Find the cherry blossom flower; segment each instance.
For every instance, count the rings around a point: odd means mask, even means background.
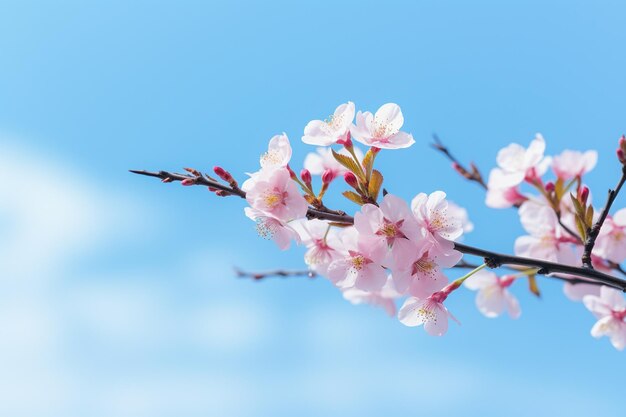
[[[593,253],[601,257],[616,263],[620,263],[626,260],[626,208],[618,210],[613,216],[607,216],[598,236]]]
[[[399,245],[394,254],[392,276],[396,289],[402,294],[407,293],[417,298],[424,299],[429,295],[440,290],[449,282],[441,269],[453,267],[461,259],[462,255],[459,251],[452,251],[447,254],[442,254],[437,246],[426,240],[422,240],[418,242],[410,242]]]
[[[600,286],[592,284],[564,282],[563,291],[567,298],[573,301],[581,301],[587,295],[600,295]],[[583,249],[581,245],[571,245],[567,248],[559,251],[559,262],[566,265],[576,266],[580,266]],[[565,274],[554,274],[557,276],[568,279],[577,277]],[[598,265],[594,262],[593,264],[596,269],[602,269],[600,265]],[[611,273],[609,270],[605,272]],[[592,257],[593,260],[596,257]]]
[[[380,290],[388,279],[384,268],[382,264],[386,258],[386,248],[382,247],[375,242],[359,236],[357,230],[353,227],[348,227],[343,230],[340,237],[341,241],[340,253],[328,268],[327,275],[330,280],[337,285],[343,288],[355,287],[362,290],[369,291],[373,291]]]
[[[300,194],[296,183],[292,181],[289,170],[282,168],[274,170],[261,170],[259,174],[245,182],[243,188],[246,193],[246,199],[252,207],[281,221],[288,221],[304,217],[307,211],[308,205],[304,197]]]
[[[340,244],[336,229],[333,229],[327,222],[317,219],[303,220],[298,222],[294,222],[293,228],[297,231],[303,245],[307,246],[307,251],[304,256],[305,262],[312,270],[320,274],[325,275],[328,267],[332,261],[337,258],[338,252],[336,248],[340,247]]]
[[[411,134],[399,131],[403,124],[404,120],[400,107],[396,104],[392,103],[387,103],[380,107],[374,115],[370,112],[363,112],[359,111],[356,116],[356,125],[352,125],[351,129],[351,133],[355,140],[366,145],[379,148],[392,149],[406,148],[415,143]]]
[[[320,120],[313,120],[308,123],[304,130],[304,135],[301,140],[307,144],[322,146],[327,146],[344,141],[349,137],[350,127],[354,118],[355,112],[355,104],[349,101],[337,107],[334,113],[329,119],[324,121]]]
[[[530,257],[554,262],[558,262],[561,254],[569,248],[567,244],[573,242],[572,238],[567,237],[562,231],[555,213],[552,208],[534,201],[528,201],[520,206],[519,213],[521,222],[524,228],[529,234],[524,236],[518,237],[515,242],[514,249],[515,254],[519,256]]]
[[[300,239],[295,230],[287,224],[278,219],[274,218],[273,216],[267,215],[260,211],[250,207],[246,207],[244,211],[247,217],[255,221],[257,225],[257,231],[260,236],[266,239],[272,239],[282,251],[289,248],[292,239],[299,243]]]
[[[502,314],[505,308],[511,318],[515,319],[519,318],[521,311],[518,300],[506,289],[513,283],[514,278],[511,276],[504,276],[500,278],[493,272],[483,270],[476,273],[464,281],[464,285],[471,290],[478,291],[475,302],[477,307],[482,314],[490,318],[494,318]]]
[[[447,211],[449,216],[456,219],[460,223],[463,233],[468,233],[472,232],[474,228],[474,224],[470,221],[468,213],[466,209],[448,200],[448,204]]]
[[[583,153],[578,151],[566,150],[559,155],[554,157],[552,163],[552,168],[557,177],[563,180],[567,180],[580,177],[594,168],[597,162],[597,152],[592,150]]]
[[[448,326],[448,317],[458,322],[443,304],[444,298],[440,291],[424,299],[413,297],[407,299],[401,308],[398,314],[398,318],[401,323],[407,326],[412,327],[423,325],[426,332],[433,336],[442,336],[447,332]]]
[[[328,170],[333,179],[344,174],[348,170],[334,158],[331,148],[323,147],[318,148],[316,153],[311,152],[306,157],[304,161],[304,168],[308,169],[312,175],[321,175]],[[363,159],[363,152],[358,148],[354,146],[354,151],[360,161]],[[349,153],[344,147],[337,153],[351,157]]]
[[[591,328],[591,335],[595,338],[599,338],[603,336],[608,336],[613,346],[619,350],[623,350],[626,346],[626,323],[623,321],[626,316],[626,303],[620,291],[606,286],[602,286],[600,292],[600,296],[588,295],[583,298],[583,303],[598,319],[597,323]]]
[[[281,135],[276,135],[270,139],[268,146],[268,151],[260,156],[260,164],[262,168],[278,168],[287,166],[292,156],[292,151],[289,140],[286,134],[284,133]]]
[[[451,252],[454,246],[452,241],[460,237],[463,232],[463,228],[459,219],[449,214],[447,210],[448,206],[446,195],[443,191],[436,191],[428,195],[422,193],[418,194],[412,201],[411,208],[419,224],[426,232],[431,241],[440,247],[441,253]]]
[[[528,198],[520,192],[518,185],[504,188],[497,188],[493,185],[499,181],[494,179],[494,177],[502,176],[502,171],[498,170],[492,170],[490,174],[489,183],[490,185],[487,191],[485,203],[488,207],[495,208],[508,208],[522,204]]]
[[[421,231],[413,215],[406,202],[402,199],[391,194],[387,194],[378,207],[372,204],[366,204],[362,206],[361,211],[356,213],[354,219],[354,223],[355,227],[361,236],[379,244],[384,248],[388,247],[394,250],[394,243],[400,240],[415,239],[421,238]]]
[[[363,304],[370,304],[384,308],[388,315],[392,317],[396,315],[396,306],[395,299],[401,296],[395,289],[390,276],[381,290],[373,292],[365,291],[352,287],[343,290],[343,297],[354,305]]]
[[[516,143],[513,143],[499,151],[497,157],[498,168],[494,168],[490,174],[488,185],[488,189],[505,189],[513,187],[520,184],[526,179],[539,177],[545,173],[551,161],[550,157],[544,157],[545,145],[545,141],[541,134],[538,133],[527,149]]]

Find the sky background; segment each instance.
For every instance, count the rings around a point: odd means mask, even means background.
[[[293,141],[295,169],[312,149],[299,141],[307,121],[330,115],[337,105],[350,99],[360,109],[373,111],[388,101],[399,103],[417,143],[408,150],[382,153],[377,161],[390,191],[405,198],[440,189],[469,210],[475,229],[464,242],[508,253],[522,231],[515,211],[486,209],[481,189],[460,179],[427,144],[435,131],[463,161],[474,160],[487,174],[499,149],[514,141],[526,145],[538,131],[546,137],[549,155],[568,149],[600,151],[599,164],[587,180],[600,201],[619,178],[614,153],[618,136],[626,131],[626,5],[620,1],[380,1],[336,2],[49,1],[4,0],[0,8],[0,416],[164,417],[169,416],[370,416],[411,414],[428,416],[623,415],[624,354],[613,349],[607,339],[595,340],[588,335],[594,319],[582,305],[565,300],[560,284],[541,279],[542,299],[531,297],[522,281],[511,287],[523,306],[520,320],[485,318],[474,308],[474,294],[464,290],[449,299],[449,307],[463,324],[452,326],[444,338],[431,338],[420,328],[407,328],[374,307],[349,305],[326,280],[291,279],[254,282],[234,278],[233,265],[250,270],[303,267],[301,247],[280,253],[272,243],[258,238],[238,199],[220,199],[201,189],[167,185],[129,174],[126,169],[178,170],[185,165],[209,171],[217,163],[239,176],[254,170],[270,136],[285,131]],[[351,207],[337,198],[336,207]],[[622,195],[615,206],[626,205]]]

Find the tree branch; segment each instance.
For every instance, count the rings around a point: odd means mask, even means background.
[[[607,201],[602,211],[600,216],[592,228],[587,229],[587,237],[584,246],[584,251],[582,257],[583,266],[590,269],[593,269],[591,255],[594,245],[602,226],[608,215],[611,207],[623,185],[626,180],[626,165],[622,165],[622,175],[615,189],[609,189],[608,194]]]
[[[299,270],[295,271],[283,270],[275,270],[260,272],[246,272],[239,269],[235,267],[235,272],[238,278],[250,278],[254,280],[259,280],[271,277],[278,277],[282,278],[295,277],[305,277],[313,279],[313,278],[317,277],[317,273],[313,271],[307,270]]]
[[[470,169],[468,169],[462,164],[452,155],[450,151],[442,142],[436,134],[432,134],[434,142],[431,145],[431,147],[438,151],[448,158],[453,164],[454,169],[461,175],[465,178],[478,184],[487,191],[488,187],[483,178],[480,172],[476,166],[472,163],[470,163]]]
[[[541,260],[507,255],[497,253],[455,242],[455,249],[465,254],[483,257],[490,268],[495,268],[505,265],[513,265],[539,268],[538,274],[546,275],[556,273],[571,275],[582,278],[589,278],[591,283],[596,282],[616,288],[626,292],[626,281],[590,268],[582,268],[554,263]],[[182,181],[186,179],[192,179],[194,184],[207,186],[224,191],[228,194],[236,195],[245,199],[245,192],[236,190],[209,178],[204,175],[191,175],[171,173],[164,171],[155,172],[131,170],[132,173],[159,178],[166,181]],[[317,209],[309,208],[307,214],[307,218],[315,218],[348,225],[354,223],[354,218],[346,214],[338,214]],[[626,181],[626,172],[619,187]]]

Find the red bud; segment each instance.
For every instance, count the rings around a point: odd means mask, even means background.
[[[618,148],[616,151],[617,157],[621,164],[626,164],[626,156],[623,149],[622,148]]]
[[[551,193],[553,193],[555,190],[555,184],[551,181],[550,181],[545,184],[545,188],[546,192]]]
[[[311,183],[312,179],[310,172],[306,169],[302,169],[300,175],[301,178],[304,183],[309,187],[311,187]]]
[[[193,179],[189,178],[185,179],[180,183],[184,186],[190,186],[195,184],[197,182]]]
[[[586,205],[589,195],[589,188],[586,186],[582,186],[580,190],[579,199],[582,204]]]
[[[288,170],[292,180],[297,180],[297,176],[295,172],[291,169],[289,165],[286,165],[286,169]]]
[[[345,180],[347,184],[356,189],[358,186],[358,181],[355,175],[351,172],[346,172],[344,175],[344,180]]]
[[[322,176],[322,180],[323,184],[328,184],[333,181],[333,180],[336,176],[334,171],[330,169],[326,169],[323,173]]]

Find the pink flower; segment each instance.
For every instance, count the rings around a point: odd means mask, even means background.
[[[441,297],[441,293],[438,292],[424,299],[420,299],[413,297],[407,299],[401,308],[398,314],[398,318],[401,323],[407,326],[411,327],[423,325],[426,332],[433,336],[442,336],[447,332],[448,326],[448,317],[458,322],[443,304],[445,297]]]
[[[513,187],[520,184],[527,178],[534,178],[539,177],[545,173],[551,161],[549,157],[544,158],[545,144],[544,138],[538,133],[527,149],[518,144],[513,143],[498,152],[497,159],[498,168],[494,168],[490,175],[488,186],[489,189],[504,189]]]
[[[404,120],[400,107],[396,104],[392,103],[387,103],[380,107],[374,116],[369,112],[363,112],[359,111],[356,116],[356,125],[352,125],[351,130],[352,135],[356,140],[365,145],[380,148],[391,149],[406,148],[410,146],[415,142],[411,134],[399,131],[403,124]]]
[[[260,236],[266,239],[272,239],[282,251],[289,248],[291,240],[300,241],[299,237],[295,230],[285,223],[271,216],[249,207],[245,207],[244,211],[247,217],[255,221],[257,225],[257,231]]]
[[[260,164],[262,168],[278,168],[285,167],[289,162],[292,155],[292,150],[288,138],[284,132],[282,135],[276,135],[270,139],[267,152],[260,157]]]
[[[620,263],[626,260],[626,208],[618,210],[613,216],[607,217],[599,233],[594,250],[594,254],[613,262]]]
[[[463,233],[468,233],[472,232],[474,228],[474,224],[470,221],[468,213],[466,209],[448,200],[447,214],[451,217],[457,219],[457,222],[460,223]]]
[[[606,336],[610,337],[611,342],[614,347],[619,350],[623,350],[626,346],[626,323],[623,321],[626,316],[626,303],[620,291],[606,286],[602,286],[600,292],[600,296],[588,295],[583,298],[583,303],[598,319],[597,323],[591,328],[591,335],[595,338]]]
[[[500,315],[506,309],[511,318],[515,319],[519,318],[521,311],[518,300],[506,289],[513,283],[514,277],[506,276],[500,278],[494,273],[489,271],[481,270],[476,273],[464,281],[464,285],[471,290],[478,291],[476,298],[476,305],[480,312],[487,317],[494,318]]]
[[[515,205],[521,204],[528,198],[519,192],[519,186],[517,185],[510,187],[498,188],[496,185],[501,183],[501,177],[504,176],[503,171],[498,169],[495,169],[491,171],[489,178],[485,203],[488,207],[495,208],[509,208]]]
[[[339,254],[336,248],[340,248],[340,243],[336,231],[328,223],[318,219],[304,220],[294,223],[293,227],[297,231],[303,245],[307,246],[307,251],[304,256],[305,262],[312,270],[325,276],[327,269],[331,262],[337,258]]]
[[[333,178],[343,175],[347,170],[344,166],[339,163],[334,157],[330,148],[321,147],[317,149],[317,153],[312,152],[307,155],[304,161],[304,168],[308,169],[311,174],[316,175],[320,175],[329,170]],[[355,147],[354,148],[355,153],[361,161],[363,158],[363,153],[359,148]],[[337,152],[342,155],[351,156],[345,148],[343,148]]]
[[[422,193],[418,194],[412,201],[411,208],[420,226],[424,229],[431,240],[445,250],[450,250],[454,247],[452,241],[460,237],[463,232],[463,226],[458,218],[449,214],[447,210],[449,205],[446,199],[446,194],[442,191],[436,191],[428,195]]]
[[[304,143],[321,146],[328,146],[345,140],[349,137],[350,127],[354,118],[355,110],[354,103],[349,101],[337,107],[333,115],[329,119],[324,121],[320,120],[315,120],[311,121],[306,125],[302,139]]]
[[[568,180],[574,178],[580,177],[594,168],[597,162],[597,152],[592,150],[583,153],[577,151],[565,150],[559,155],[554,157],[552,163],[553,170],[557,177],[563,180]]]
[[[353,287],[343,290],[343,297],[354,305],[363,304],[370,304],[384,308],[388,315],[392,317],[396,315],[396,306],[395,299],[399,297],[400,295],[395,289],[390,277],[380,291],[371,292],[358,289]]]
[[[407,293],[420,299],[424,299],[435,292],[440,290],[447,284],[448,280],[441,270],[442,267],[448,268],[454,266],[462,257],[461,253],[454,250],[446,254],[442,254],[437,246],[426,240],[416,242],[409,242],[400,244],[394,254],[394,265],[392,269],[392,276],[396,289],[402,294]]]
[[[372,204],[366,204],[362,206],[361,211],[356,213],[354,219],[354,224],[356,229],[362,237],[378,243],[384,248],[390,248],[394,250],[394,243],[400,240],[415,239],[421,239],[421,232],[417,223],[406,202],[402,199],[388,193],[378,207]]]
[[[559,258],[568,248],[567,244],[572,242],[572,238],[564,235],[558,223],[558,220],[552,208],[536,202],[529,200],[520,207],[519,212],[521,222],[524,228],[529,234],[516,239],[514,249],[515,254],[519,256],[535,258],[555,262],[559,262]]]
[[[284,222],[304,217],[307,211],[308,205],[304,197],[300,194],[296,183],[291,179],[290,174],[287,169],[281,168],[273,170],[262,170],[254,177],[246,181],[243,188],[246,193],[246,199],[252,207],[264,213]]]
[[[587,295],[600,295],[600,286],[592,284],[565,282],[563,288],[564,293],[569,300],[576,301],[581,301]],[[563,250],[559,251],[559,262],[566,265],[576,266],[580,266],[583,249],[581,245],[575,245]],[[565,274],[556,274],[554,275],[568,279],[577,278],[573,276]],[[594,268],[601,269],[601,267],[594,262]]]
[[[374,242],[360,237],[358,233],[354,227],[348,227],[343,230],[340,237],[342,245],[339,249],[340,254],[337,257],[330,265],[327,272],[328,278],[337,285],[343,288],[348,288],[353,286],[361,290],[372,291],[380,290],[388,279],[384,268],[382,264],[386,257],[387,250]]]

